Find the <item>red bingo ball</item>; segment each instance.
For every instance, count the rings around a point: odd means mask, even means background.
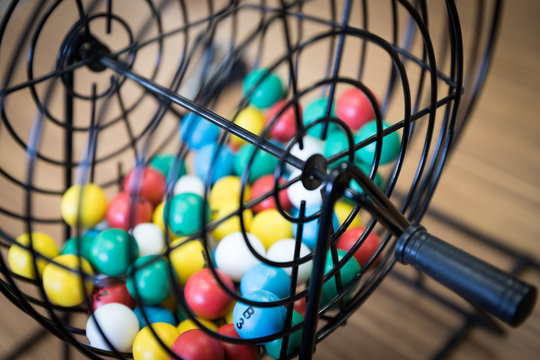
[[[380,245],[380,241],[377,235],[372,230],[361,246],[353,255],[360,265],[363,268],[370,258],[375,252]],[[345,231],[339,238],[337,242],[337,248],[348,252],[358,240],[364,231],[364,227],[357,227],[355,228],[351,228]],[[376,266],[380,262],[380,258],[378,256],[373,262],[372,266]]]
[[[104,305],[111,303],[119,303],[125,305],[133,310],[135,307],[134,301],[130,295],[124,282],[112,284],[101,288],[97,288],[97,291],[94,292],[92,296],[91,303],[92,313],[98,308]]]
[[[375,119],[374,110],[368,98],[364,92],[357,88],[351,88],[346,91],[337,99],[336,112],[337,117],[346,123],[353,131],[357,131],[360,127],[371,120]],[[378,98],[376,103],[379,103]]]
[[[136,186],[139,186],[139,196],[142,198],[147,200],[154,206],[158,205],[162,200],[165,191],[166,181],[163,175],[158,171],[152,168],[143,168],[145,169],[134,168],[125,176],[123,183],[123,190],[128,193],[134,192]]]
[[[223,345],[217,340],[199,329],[191,329],[179,335],[171,347],[171,351],[173,352],[181,358],[185,360],[225,360],[225,351]],[[170,359],[174,359],[172,356]]]
[[[302,297],[294,302],[294,310],[296,311],[304,317],[305,317],[306,305],[306,297]]]
[[[268,174],[257,179],[253,184],[251,188],[251,195],[250,200],[257,198],[269,192],[273,191],[274,187],[274,174]],[[264,210],[271,209],[276,209],[276,205],[275,200],[273,194],[258,203],[252,208],[254,212],[258,213]],[[282,189],[284,190],[279,191],[278,198],[280,204],[284,211],[288,211],[292,206],[287,193],[286,189]],[[279,182],[281,184],[287,181],[282,177]]]
[[[223,316],[227,311],[233,299],[223,290],[210,269],[201,269],[192,275],[188,280],[184,289],[184,293],[187,304],[196,315],[207,320],[213,320]],[[234,289],[234,285],[232,281],[227,275],[216,269],[217,273],[224,284],[232,290]]]
[[[221,342],[225,350],[225,360],[257,360],[259,357],[258,347],[254,345],[245,345],[235,344],[228,342]],[[240,338],[233,324],[229,323],[222,326],[217,330],[218,333],[227,336],[236,338]]]
[[[266,116],[265,126],[269,126],[273,124],[270,130],[270,136],[278,141],[285,142],[289,141],[296,133],[296,112],[294,104],[290,104],[281,114],[278,119],[274,121],[275,118],[287,104],[289,100],[282,100],[273,105],[269,110]],[[302,120],[302,108],[300,104],[298,104],[298,114],[300,118],[300,123]]]
[[[118,193],[110,203],[107,210],[107,221],[110,227],[122,229],[126,231],[140,223],[151,222],[153,213],[152,205],[148,201],[141,199],[135,204],[134,215],[133,221],[130,225],[130,220],[132,201],[129,193],[125,192]]]

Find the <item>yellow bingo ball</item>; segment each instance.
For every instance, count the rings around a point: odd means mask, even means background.
[[[261,240],[267,250],[273,243],[274,243],[280,240],[293,237],[292,232],[292,224],[286,219],[275,209],[268,209],[260,212],[254,217],[251,226],[250,233],[254,235]]]
[[[152,218],[152,222],[156,225],[164,232],[165,232],[165,227],[163,213],[165,206],[165,201],[164,201],[155,207]],[[180,238],[169,229],[168,233],[171,239],[174,240]]]
[[[149,325],[140,330],[134,340],[132,350],[134,360],[169,360],[169,355],[156,338],[152,332]],[[151,326],[162,342],[163,342],[169,349],[179,335],[179,333],[175,326],[167,323],[153,323]]]
[[[344,223],[347,218],[354,208],[352,205],[342,200],[340,200],[335,203],[334,208],[335,213],[338,219],[340,225]],[[357,214],[353,219],[348,227],[349,228],[353,228],[362,227],[360,218]]]
[[[241,230],[240,220],[238,214],[229,218],[221,223],[213,229],[212,234],[215,239],[219,241],[229,234],[242,231]],[[232,201],[227,203],[221,203],[220,207],[214,212],[212,219],[214,221],[224,218],[235,212],[238,208],[238,204]],[[242,213],[244,225],[247,232],[250,232],[253,216],[251,209],[245,209]]]
[[[105,217],[107,209],[107,199],[105,194],[100,187],[91,183],[89,183],[83,186],[84,189],[81,196],[81,185],[74,185],[67,190],[62,197],[61,204],[61,213],[65,222],[71,226],[76,226],[79,219],[80,225],[85,228],[90,228],[100,222]]]
[[[190,276],[199,270],[203,269],[206,265],[206,260],[203,246],[200,241],[196,240],[191,241],[181,244],[186,240],[182,239],[178,239],[171,243],[171,248],[176,248],[170,252],[170,260],[177,274],[179,283],[183,286],[185,285]],[[178,246],[179,244],[183,245]]]
[[[236,124],[256,135],[259,135],[263,130],[265,122],[265,117],[263,113],[259,110],[252,106],[248,106],[240,112],[234,121]],[[246,143],[245,141],[235,136],[231,136],[230,142],[234,147],[238,148]]]
[[[238,207],[241,189],[241,179],[237,176],[226,176],[221,178],[215,183],[210,192],[209,199],[209,203],[212,210],[217,209],[221,207],[223,203],[234,203]],[[245,203],[250,197],[251,195],[251,187],[247,184],[244,190],[244,195],[243,199]]]
[[[31,279],[36,279],[35,275],[32,254],[30,251],[18,245],[29,246],[30,244],[30,238],[29,234],[23,234],[16,238],[16,242],[10,246],[8,254],[8,262],[12,271],[16,274]],[[44,233],[38,232],[32,232],[32,242],[34,251],[39,253],[51,259],[59,255],[57,247],[53,239]],[[49,262],[45,259],[35,257],[40,278],[42,276],[44,269]]]
[[[89,263],[84,258],[80,258],[74,255],[68,254],[66,255],[61,255],[53,259],[56,263],[51,262],[45,268],[43,274],[43,286],[46,293],[50,300],[55,304],[66,307],[72,307],[80,304],[86,299],[84,291],[82,287],[82,278],[78,268],[81,267],[83,272],[88,276],[85,280],[84,287],[85,285],[86,295],[90,295],[93,290],[93,286],[92,277],[94,273]],[[71,271],[56,264],[57,263],[75,271]]]
[[[195,323],[194,321],[190,319],[186,319],[181,322],[180,323],[177,327],[178,332],[181,334],[189,330],[195,329],[199,329],[199,328]],[[197,320],[203,324],[206,327],[213,331],[217,331],[218,327],[214,322],[197,317]]]

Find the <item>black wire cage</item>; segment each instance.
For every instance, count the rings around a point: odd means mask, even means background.
[[[0,208],[1,227],[0,290],[13,303],[56,336],[89,357],[144,358],[118,346],[104,321],[94,321],[102,346],[90,342],[76,318],[88,318],[95,309],[96,293],[109,285],[129,283],[148,268],[163,263],[168,305],[177,324],[185,317],[217,341],[253,346],[258,357],[265,354],[264,344],[281,340],[275,358],[311,358],[316,344],[326,338],[358,309],[398,262],[410,264],[511,325],[522,324],[534,306],[537,290],[428,234],[420,225],[447,159],[470,116],[488,70],[502,10],[501,1],[460,2],[392,1],[278,1],[88,0],[13,1],[0,4],[3,17],[0,26],[1,128],[0,132],[2,201]],[[256,312],[281,309],[278,330],[237,337],[216,332],[191,306],[179,271],[190,266],[174,259],[176,250],[189,243],[202,244],[203,264],[222,293],[245,307],[232,315],[237,333]],[[223,257],[246,250],[235,262],[247,262],[246,255],[274,269],[289,269],[285,295],[263,300],[242,293],[240,276],[229,283],[222,278]],[[104,231],[118,227],[126,229],[126,241],[108,261],[114,263],[126,262],[130,267],[113,275],[91,260],[87,269],[82,262]],[[161,347],[160,357],[190,358],[174,349],[152,321],[143,292],[137,284],[128,290],[154,345]],[[136,261],[140,251],[133,251],[136,225],[148,222],[162,225],[163,244],[146,262]],[[43,268],[53,264],[82,296],[77,304],[65,305],[48,291]],[[167,170],[162,175],[162,190],[152,202],[145,198],[146,170],[166,158]],[[371,131],[348,120],[346,93],[364,102]],[[260,252],[252,241],[256,218],[262,214],[260,206],[271,199],[273,218],[259,221],[258,236],[271,238]],[[88,221],[100,202],[79,189],[97,185],[109,199],[107,212]],[[362,263],[346,274],[345,270],[374,234],[379,240]],[[292,244],[279,260],[267,255],[268,245],[287,236]],[[199,193],[184,211],[174,207],[181,187]],[[222,187],[226,204],[219,208],[213,199],[220,179],[233,176],[235,180]],[[69,221],[62,212],[68,188],[80,186],[72,197],[73,216]],[[119,222],[108,216],[117,193],[125,194]],[[245,249],[217,250],[232,231]],[[254,196],[255,182],[261,175],[263,165],[270,185]],[[351,244],[344,252],[338,241],[352,228],[358,229]],[[48,253],[40,242],[43,233],[55,240],[56,252]],[[276,80],[281,86],[275,100],[262,89]],[[179,173],[199,178],[197,191],[186,182],[180,184]],[[67,253],[68,242],[77,261],[65,264],[55,256]],[[302,321],[294,321],[294,311],[305,300]],[[301,267],[310,265],[309,280],[300,279]],[[176,224],[178,211],[183,211],[187,227]],[[391,137],[398,140],[389,159],[387,153]],[[306,253],[302,251],[308,232],[312,237]],[[294,335],[301,339],[300,345],[291,346]],[[17,258],[23,262],[24,271],[17,270]],[[221,229],[229,234],[215,235]]]

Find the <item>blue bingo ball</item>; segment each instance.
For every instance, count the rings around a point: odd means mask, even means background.
[[[173,314],[167,309],[163,307],[159,306],[144,306],[142,307],[138,307],[133,310],[135,314],[139,323],[141,329],[147,326],[148,324],[145,320],[143,314],[143,310],[150,323],[167,323],[176,326],[176,321]]]
[[[315,248],[319,231],[319,218],[314,219],[314,220],[304,223],[303,222],[302,241],[303,243],[311,249]],[[312,215],[321,209],[321,205],[315,205],[306,207],[305,216],[307,217]],[[336,231],[340,225],[339,220],[337,216],[334,211],[333,216],[333,231]],[[292,223],[292,232],[295,238],[298,230],[299,225],[302,225],[298,223]],[[293,209],[292,214],[296,219],[299,214],[299,209]]]
[[[290,278],[286,271],[283,268],[273,267],[263,263],[259,263],[249,268],[243,276],[240,283],[240,290],[243,295],[248,294],[256,290],[266,290],[276,295],[277,297],[282,298],[289,296],[290,292]]]
[[[188,147],[196,150],[200,149],[204,146],[215,142],[219,136],[220,128],[216,125],[194,113],[188,113],[183,119],[180,126],[180,137],[182,142],[187,143]]]
[[[215,184],[220,178],[234,174],[234,164],[235,156],[231,150],[227,146],[223,145],[219,149],[215,163],[213,161],[215,155],[218,150],[218,143],[212,143],[204,146],[196,152],[193,164],[194,171],[197,176],[202,179],[207,179],[211,169],[212,169],[211,185]]]
[[[269,307],[259,307],[248,305],[238,301],[233,310],[233,322],[236,330],[239,336],[246,339],[258,338],[275,334],[283,330],[286,312],[285,306]],[[270,302],[277,301],[280,299],[274,294],[265,290],[256,290],[244,296],[244,298],[255,301],[264,302]]]

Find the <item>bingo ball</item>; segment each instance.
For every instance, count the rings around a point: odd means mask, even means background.
[[[201,229],[203,221],[207,222],[210,218],[210,208],[207,204],[205,214],[202,213],[204,204],[204,199],[194,193],[181,193],[181,194],[174,196],[171,200],[166,202],[163,215],[165,224],[167,224],[173,233],[178,236],[187,236]]]
[[[66,307],[72,307],[80,304],[92,293],[93,287],[92,278],[94,274],[90,264],[83,258],[68,254],[58,256],[50,263],[46,266],[43,272],[43,287],[50,300],[54,304]],[[81,270],[85,277],[84,284],[84,289],[83,286]],[[64,267],[58,266],[63,265]]]
[[[139,168],[135,167],[129,172],[124,179],[123,184],[123,191],[129,194],[134,193],[138,188],[138,194],[141,198],[150,202],[154,206],[160,203],[165,192],[165,187],[166,185],[165,178],[162,173],[157,170],[150,167],[144,168]]]
[[[157,255],[162,254],[166,246],[165,241],[165,235],[162,229],[158,225],[151,223],[141,223],[134,227],[131,233],[137,244],[139,251],[139,256],[153,255]]]
[[[193,329],[183,333],[176,339],[171,348],[172,351],[181,358],[185,360],[225,360],[225,350],[221,342],[199,329]]]
[[[286,142],[292,139],[295,134],[297,129],[296,124],[296,112],[294,104],[290,104],[282,113],[283,108],[288,104],[288,100],[282,100],[272,106],[267,113],[265,125],[267,126],[271,126],[270,135],[272,138],[281,142]],[[301,104],[298,104],[298,116],[301,123],[302,120],[302,109]],[[277,115],[281,113],[281,115]]]
[[[305,316],[306,306],[306,297],[302,297],[294,302],[294,310],[296,311],[303,316]]]
[[[222,344],[224,348],[225,352],[225,360],[259,360],[259,354],[258,347],[254,345],[241,345],[223,341]],[[240,338],[240,337],[235,329],[234,324],[231,323],[221,326],[217,331],[219,334],[234,338]]]
[[[177,180],[182,176],[186,174],[186,170],[185,163],[183,159],[178,159],[172,154],[159,153],[154,156],[149,163],[149,167],[158,171],[162,174],[165,179],[168,179],[170,171],[171,172],[175,166],[176,168],[176,174],[172,178],[173,182]]]
[[[329,99],[324,97],[323,97],[312,100],[304,109],[303,114],[304,127],[306,127],[318,120],[323,118],[327,119],[327,108]],[[320,123],[313,126],[308,129],[307,133],[313,137],[320,138],[323,128],[324,123]],[[327,134],[336,130],[340,128],[334,123],[328,123]],[[335,103],[332,103],[331,109],[328,115],[330,117],[335,117]]]
[[[337,100],[336,111],[337,117],[343,121],[354,131],[356,131],[366,123],[374,119],[375,119],[375,114],[372,106],[378,106],[378,98],[377,100],[377,104],[372,105],[368,97],[361,89],[355,88],[350,88],[340,95]]]
[[[372,230],[367,236],[362,244],[353,255],[361,267],[363,267],[367,264],[369,260],[377,250],[380,244],[379,238]],[[351,228],[347,230],[338,238],[336,246],[341,250],[348,251],[356,244],[365,230],[363,227],[358,227],[354,228]],[[380,262],[380,258],[378,257],[373,260],[372,266],[376,266]]]
[[[213,220],[216,221],[222,220],[212,231],[212,234],[215,239],[219,241],[229,234],[242,231],[241,223],[239,214],[230,216],[239,210],[239,204],[234,200],[238,201],[238,199],[232,199],[228,202],[221,202],[218,208],[214,209]],[[251,231],[253,216],[251,209],[246,209],[244,208],[242,212],[242,219],[244,227],[247,232]],[[225,220],[222,219],[228,218]]]
[[[240,283],[240,288],[242,295],[247,294],[257,290],[265,290],[275,294],[278,298],[282,299],[290,295],[290,290],[291,286],[290,282],[290,278],[286,271],[281,268],[273,267],[263,263],[259,263],[249,268],[243,276]]]
[[[284,96],[284,89],[281,80],[278,75],[272,72],[268,73],[268,69],[264,68],[254,70],[245,77],[243,86],[244,96],[249,96],[249,102],[256,107],[262,109],[269,108]]]
[[[137,244],[132,236],[125,231],[120,229],[108,229],[101,232],[92,242],[90,252],[90,261],[96,270],[108,276],[118,276],[126,273],[127,269],[137,258],[139,254]]]
[[[382,147],[379,164],[382,165],[392,162],[398,157],[401,146],[400,136],[398,132],[392,132],[385,136],[383,136]],[[356,155],[356,161],[366,164],[371,164],[375,159],[376,141],[375,141],[357,150]],[[377,134],[377,125],[376,121],[370,121],[361,127],[355,137],[355,143],[358,143],[367,139]],[[383,121],[382,126],[383,130],[389,127],[391,125]]]
[[[261,240],[266,249],[279,240],[292,237],[292,230],[291,223],[286,219],[275,209],[268,209],[270,210],[265,210],[257,214],[253,219],[250,229],[251,233]]]
[[[302,226],[302,242],[306,245],[311,249],[314,249],[316,245],[319,233],[320,216],[310,221],[302,223],[292,223],[292,232],[295,237],[298,231],[298,227]],[[312,215],[321,210],[320,205],[306,207],[305,216],[308,217]],[[332,211],[333,216],[332,221],[333,231],[335,231],[340,227],[339,221],[334,211]],[[295,209],[293,212],[293,216],[298,217],[299,215],[299,211]]]
[[[232,176],[227,176],[220,179],[214,184],[210,192],[209,199],[210,206],[212,210],[216,209],[220,207],[225,203],[229,203],[233,202],[238,205],[242,188],[241,179],[237,176]],[[251,194],[250,186],[247,183],[244,189],[243,200],[246,201],[248,200]]]
[[[289,238],[291,239],[282,239],[273,244],[267,251],[267,258],[272,261],[279,263],[283,263],[293,261],[296,243],[295,239]],[[308,260],[308,261],[299,265],[298,268],[297,283],[305,283],[310,277],[312,266],[312,260]],[[300,249],[299,258],[303,258],[311,253],[310,249],[303,243],[300,243]],[[282,268],[290,277],[292,272],[292,266]]]
[[[137,318],[140,328],[145,328],[148,324],[145,319],[145,316],[151,324],[160,323],[167,323],[176,326],[176,321],[172,312],[165,308],[160,306],[142,306],[134,309],[134,313]]]
[[[127,288],[130,294],[137,302],[146,305],[158,305],[169,298],[170,292],[171,280],[169,274],[168,262],[163,258],[152,255],[147,256],[138,258],[133,265],[128,271]]]
[[[157,340],[149,326],[147,326],[138,332],[133,343],[132,351],[134,360],[169,360],[169,354]],[[178,330],[172,325],[165,323],[158,323],[150,325],[154,331],[162,342],[164,343],[166,347],[170,348],[179,335]]]
[[[343,288],[347,287],[355,278],[357,274],[360,270],[360,266],[354,257],[351,257],[341,268],[339,271]],[[321,298],[321,306],[328,304],[338,293],[335,275],[323,284]],[[335,267],[332,258],[331,251],[328,251],[325,266],[325,275],[331,271]],[[337,251],[339,261],[348,253],[339,249],[338,249]],[[352,290],[348,293],[351,294]]]
[[[139,324],[137,318],[132,310],[128,307],[122,304],[116,303],[109,303],[98,308],[89,318],[86,324],[86,334],[91,346],[105,350],[112,350],[107,341],[118,351],[123,352],[130,352],[135,338],[139,330]]]
[[[334,211],[338,219],[339,224],[342,225],[348,218],[354,209],[353,205],[343,200],[338,200],[334,205]],[[351,220],[347,228],[360,227],[361,225],[361,221],[358,212]]]
[[[186,319],[182,321],[181,321],[177,328],[180,334],[193,329],[199,329],[199,326],[191,319]],[[216,331],[219,327],[212,321],[200,318],[196,318],[203,326],[212,331]]]
[[[260,135],[264,128],[265,118],[262,112],[253,106],[249,106],[242,110],[237,114],[236,118],[233,117],[232,120],[239,126],[252,133],[256,135]],[[247,142],[233,135],[230,139],[230,143],[234,148],[238,148]]]
[[[179,178],[176,182],[173,191],[173,195],[177,195],[183,193],[191,193],[201,196],[199,197],[204,197],[205,187],[204,183],[198,176],[190,174],[186,174]]]
[[[182,142],[187,144],[190,149],[197,150],[208,144],[216,142],[220,133],[220,128],[216,125],[196,114],[189,112],[182,120],[180,127],[180,137]]]
[[[135,307],[135,304],[127,289],[125,282],[120,282],[103,287],[98,289],[92,294],[91,303],[91,308],[93,312],[97,309],[105,305],[112,303],[117,303],[122,304],[132,309]]]
[[[206,266],[206,255],[203,246],[200,241],[196,240],[185,242],[181,238],[171,243],[170,247],[172,249],[169,256],[170,261],[174,268],[179,282],[182,286],[185,285],[188,280],[192,275]]]
[[[252,266],[260,262],[260,260],[256,258],[248,247],[242,233],[240,232],[236,232],[228,235],[219,242],[216,248],[215,256],[215,260],[217,267],[234,281],[240,281],[245,272]],[[255,236],[247,232],[247,239],[252,247],[260,256],[265,257],[265,248],[261,241]]]
[[[345,132],[341,131],[335,131],[328,134],[326,140],[324,144],[324,157],[328,159],[340,153],[349,149],[349,140]],[[341,164],[349,161],[353,161],[355,159],[349,157],[348,151],[346,154],[337,160],[329,162],[329,167],[334,168]],[[350,140],[354,142],[354,138]],[[352,155],[354,156],[354,151]]]
[[[253,200],[274,191],[274,174],[270,174],[261,177],[254,182],[251,189],[251,196],[249,200]],[[272,194],[259,202],[252,207],[253,211],[256,213],[269,209],[277,209],[277,207],[274,196]],[[284,211],[289,211],[292,205],[288,197],[287,190],[283,189],[278,192],[278,198],[279,204]],[[280,177],[279,184],[283,184],[286,180]]]
[[[189,308],[199,317],[204,319],[213,320],[221,317],[227,312],[228,308],[232,301],[231,296],[223,289],[221,284],[219,283],[211,269],[201,269],[190,277],[187,282],[184,289],[184,297]],[[215,271],[225,286],[234,292],[234,285],[231,279],[222,272],[216,269]]]
[[[90,261],[90,255],[92,243],[95,237],[90,236],[86,235],[83,235],[79,237],[72,237],[68,239],[63,248],[61,252],[62,255],[69,254],[76,255],[78,256],[80,250],[80,255],[88,261]]]
[[[273,155],[265,151],[258,149],[252,144],[244,144],[238,151],[235,158],[234,167],[235,173],[239,176],[243,176],[244,171],[249,171],[248,178],[249,183],[252,183],[264,175],[272,174],[278,164],[278,159]],[[248,169],[248,164],[250,165]]]
[[[32,240],[33,251],[41,254],[47,258],[52,259],[58,255],[58,250],[54,241],[50,236],[40,232],[32,232],[32,235],[26,234],[21,235],[16,238],[16,242],[10,246],[8,254],[8,262],[12,271],[16,274],[29,279],[35,279],[36,275],[34,269],[34,257],[31,252],[21,246],[30,247],[30,240]],[[36,256],[35,259],[39,276],[41,277],[45,268],[49,262],[45,259]]]
[[[285,306],[267,307],[259,307],[245,304],[240,301],[237,302],[233,311],[233,319],[236,330],[240,337],[247,339],[257,338],[266,336],[273,335],[283,330],[286,311]],[[259,302],[272,302],[280,300],[276,295],[265,290],[256,290],[243,296],[246,299]]]
[[[229,175],[233,175],[234,169],[234,163],[235,155],[226,145],[220,146],[216,143],[207,144],[196,152],[192,163],[195,174],[202,179],[207,179],[211,175],[210,181],[213,185],[221,178]]]
[[[81,185],[74,185],[67,190],[63,195],[61,201],[61,211],[62,217],[67,224],[74,227],[79,224],[84,228],[90,228],[99,223],[105,217],[107,210],[107,199],[105,194],[100,187],[91,183],[89,183],[82,186],[83,190],[81,195]]]
[[[126,192],[122,192],[117,194],[110,203],[107,209],[107,221],[110,227],[123,229],[127,231],[140,223],[151,222],[153,213],[153,211],[151,203],[141,198],[137,200],[134,205],[130,194]]]
[[[306,188],[300,179],[287,187],[287,194],[290,201],[295,208],[299,209],[301,205],[302,201],[305,201],[307,207],[320,207],[322,203],[322,198],[321,194],[322,184],[318,187],[312,190]],[[302,175],[302,170],[294,170],[289,177],[292,179],[298,177]]]
[[[302,329],[300,329],[289,335],[287,350],[285,356],[290,355],[299,349],[301,344],[302,338]],[[279,359],[283,345],[283,339],[280,338],[267,343],[264,345],[266,353],[273,359]],[[304,319],[302,315],[296,311],[293,311],[292,315],[291,328],[298,324],[302,323]]]

